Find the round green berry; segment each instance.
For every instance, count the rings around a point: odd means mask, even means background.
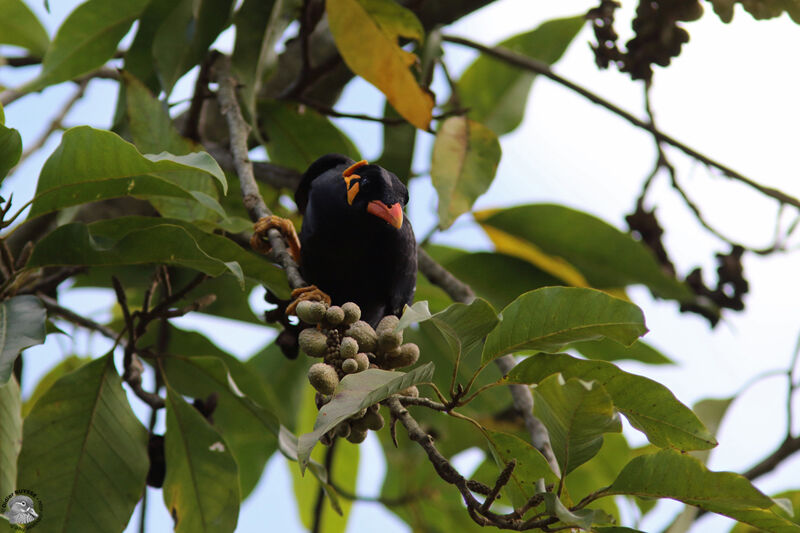
[[[345,316],[344,312],[342,308],[338,306],[330,306],[325,313],[325,321],[329,324],[333,326],[337,326],[343,322]]]
[[[357,342],[360,350],[364,352],[373,352],[377,345],[377,335],[374,329],[366,322],[359,320],[355,322],[346,330],[345,334],[350,337],[354,338]]]
[[[304,322],[311,324],[318,324],[325,316],[326,307],[324,303],[317,301],[302,300],[304,301],[299,302],[295,311],[297,316]]]
[[[419,391],[417,387],[415,386],[411,386],[398,392],[398,394],[402,396],[419,397]]]
[[[400,346],[395,350],[387,354],[385,359],[386,365],[390,369],[403,368],[414,364],[418,361],[420,353],[419,348],[415,343],[407,343]]]
[[[349,423],[345,421],[346,422],[342,422],[336,426],[335,431],[336,435],[342,438],[347,438],[351,432],[351,428]]]
[[[346,302],[341,306],[344,313],[344,317],[343,324],[348,325],[352,324],[361,319],[361,311],[358,305],[352,302]]]
[[[351,430],[349,436],[348,434],[347,440],[352,443],[357,444],[363,442],[366,438],[368,431],[366,428],[359,428],[351,426]]]
[[[362,353],[355,354],[355,359],[357,363],[358,367],[358,372],[364,371],[369,368],[369,358],[366,353]]]
[[[316,363],[309,368],[308,375],[308,379],[312,386],[319,392],[326,395],[332,395],[339,383],[338,375],[335,368],[325,363]]]
[[[301,331],[298,337],[298,342],[301,349],[310,356],[315,357],[323,357],[327,351],[328,347],[328,340],[325,334],[313,327],[311,328],[307,328]]]
[[[340,353],[342,358],[345,359],[354,357],[358,353],[359,347],[358,342],[354,338],[345,336],[342,340],[340,344]]]
[[[384,419],[380,413],[376,411],[369,411],[363,419],[363,423],[366,428],[372,430],[377,431],[383,428],[385,424]]]
[[[358,364],[356,360],[352,358],[347,358],[342,362],[341,367],[342,371],[348,374],[352,374],[358,372]]]

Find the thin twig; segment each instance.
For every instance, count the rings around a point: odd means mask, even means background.
[[[495,58],[529,71],[542,75],[564,86],[621,117],[633,125],[649,132],[657,137],[661,141],[667,143],[708,166],[718,169],[725,176],[745,184],[765,195],[785,204],[800,208],[800,200],[793,197],[779,190],[762,185],[725,165],[703,154],[670,136],[656,129],[650,124],[573,82],[553,72],[549,65],[540,61],[511,51],[501,47],[489,47],[465,38],[443,35],[444,41],[469,47],[480,51]]]
[[[42,148],[53,133],[63,128],[63,123],[67,115],[78,101],[84,96],[88,80],[84,80],[78,84],[78,87],[70,99],[66,101],[57,115],[53,118],[45,132],[30,146],[23,151],[19,159],[12,172],[17,168],[32,154]]]
[[[295,170],[268,162],[252,162],[254,175],[256,180],[277,189],[287,189],[294,191],[297,187],[303,174]],[[230,172],[235,171],[234,158],[230,151],[226,148],[216,144],[207,143],[203,146],[209,154],[215,159],[223,170]]]
[[[119,74],[117,70],[113,68],[104,66],[71,81],[80,84],[85,83],[93,79],[108,79],[119,80]],[[23,87],[19,89],[10,89],[0,92],[0,104],[6,106],[20,98],[27,95],[30,91]]]
[[[107,326],[98,323],[84,316],[74,312],[60,305],[56,300],[41,292],[36,295],[42,302],[47,310],[54,314],[59,316],[72,323],[83,327],[90,330],[95,331],[112,340],[116,341],[119,337],[119,333],[115,331]],[[124,345],[124,341],[120,341],[120,344]]]
[[[311,533],[320,533],[322,525],[322,516],[324,511],[325,491],[321,481],[320,483],[313,510]],[[330,479],[332,471],[333,462],[337,447],[337,440],[334,439],[326,450],[325,454],[324,465]]]
[[[225,118],[229,128],[234,165],[239,177],[244,206],[254,222],[271,214],[260,194],[253,171],[253,167],[248,155],[247,143],[250,128],[244,119],[236,95],[237,82],[230,71],[230,58],[220,55],[212,68],[219,87],[217,94],[222,114]],[[285,270],[292,289],[307,286],[300,273],[297,265],[289,253],[285,242],[280,232],[273,228],[267,234],[273,251],[273,255]]]
[[[199,125],[204,103],[211,93],[208,88],[210,77],[210,71],[215,55],[210,53],[201,64],[197,79],[196,80],[193,94],[183,127],[183,136],[198,142],[200,141]]]
[[[296,101],[315,110],[324,115],[339,118],[347,118],[380,123],[389,126],[397,126],[409,123],[406,119],[401,117],[394,118],[380,117],[358,113],[349,113],[337,111],[331,107],[307,98],[297,97]],[[431,116],[433,120],[443,120],[451,116],[460,116],[467,113],[469,109],[457,108]]]
[[[800,336],[796,343],[796,344],[790,364],[786,373],[786,377],[788,382],[787,399],[787,438],[792,438],[793,434],[793,419],[794,417],[793,398],[798,386],[794,379],[794,374],[798,364],[800,361]]]

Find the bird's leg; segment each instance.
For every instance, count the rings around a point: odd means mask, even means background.
[[[285,311],[287,315],[294,314],[297,306],[302,300],[317,301],[323,302],[327,305],[331,304],[331,297],[314,285],[311,285],[306,287],[301,287],[293,290],[291,295],[292,299],[291,303],[287,307]]]
[[[254,232],[250,242],[252,248],[261,253],[267,255],[271,253],[272,249],[267,236],[268,231],[274,228],[281,232],[287,243],[290,254],[296,263],[300,264],[300,243],[293,223],[288,219],[270,215],[259,219],[254,225]]]

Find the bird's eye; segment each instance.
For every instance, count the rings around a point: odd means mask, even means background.
[[[343,171],[342,176],[345,182],[347,194],[347,200],[349,205],[353,205],[352,204],[360,189],[359,181],[362,177],[360,175],[353,173],[359,168],[368,164],[366,160],[362,160],[356,163],[355,163]]]

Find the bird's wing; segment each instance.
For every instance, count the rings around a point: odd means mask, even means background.
[[[295,193],[295,202],[300,212],[304,213],[308,203],[311,186],[314,179],[315,179],[330,169],[340,165],[347,167],[353,164],[355,161],[343,155],[334,153],[322,156],[312,163],[303,175]]]

